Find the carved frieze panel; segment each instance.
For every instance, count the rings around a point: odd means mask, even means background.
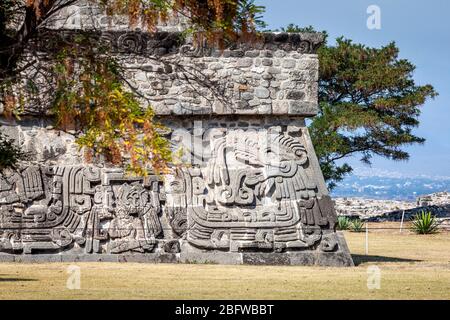
[[[194,129],[197,135],[193,140],[201,143],[192,143],[190,158],[195,165],[181,171],[166,184],[175,187],[170,195],[174,200],[170,211],[172,216],[187,217],[186,238],[189,244],[202,249],[233,251],[289,251],[310,249],[314,250],[331,251],[337,250],[337,242],[334,238],[336,218],[333,202],[318,184],[322,182],[311,162],[318,161],[308,153],[308,137],[299,137],[299,130],[294,134],[281,130],[246,128],[248,129],[210,128],[205,130]]]
[[[327,193],[307,131],[301,122],[293,121],[281,126],[267,125],[256,121],[235,126],[231,121],[225,126],[206,121],[201,127],[198,121],[187,125],[187,130],[173,130],[171,136],[175,146],[183,147],[183,162],[173,168],[172,175],[137,177],[125,174],[122,169],[84,165],[70,166],[58,165],[27,166],[15,171],[5,172],[0,178],[0,252],[14,254],[47,253],[108,254],[177,253],[184,250],[198,249],[208,251],[237,252],[277,252],[310,251],[331,252],[340,250],[335,231],[336,217],[333,203]],[[182,128],[178,123],[171,128]]]
[[[65,166],[43,167],[35,166],[12,172],[5,173],[0,179],[0,251],[15,253],[29,253],[47,251],[82,250],[86,253],[118,253],[130,251],[143,252],[150,252],[155,249],[158,238],[162,238],[162,227],[160,221],[161,210],[159,188],[159,181],[154,177],[138,178],[125,176],[121,170],[102,169],[92,166]]]

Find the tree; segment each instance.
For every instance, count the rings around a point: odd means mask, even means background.
[[[417,85],[413,78],[415,67],[409,60],[399,58],[399,50],[394,41],[380,48],[371,48],[341,37],[336,40],[336,45],[331,46],[326,43],[318,50],[320,64],[319,71],[319,112],[309,126],[311,137],[325,178],[331,189],[348,174],[352,172],[352,167],[346,163],[339,165],[337,161],[358,154],[363,163],[370,164],[372,157],[376,155],[397,161],[409,159],[409,154],[402,148],[407,145],[424,143],[425,139],[414,135],[412,130],[419,125],[420,109],[428,98],[433,98],[438,94],[431,85]],[[292,24],[283,31],[290,32],[315,31],[312,27],[302,28]],[[328,35],[323,31],[325,39]]]
[[[126,161],[131,171],[144,176],[150,168],[159,171],[163,171],[171,160],[169,142],[160,134],[162,127],[154,121],[151,106],[146,107],[142,106],[137,93],[127,86],[123,71],[113,55],[103,48],[99,51],[98,44],[94,45],[82,34],[71,43],[62,43],[57,52],[46,53],[45,59],[53,61],[50,65],[40,64],[40,51],[32,46],[40,42],[41,30],[45,28],[48,22],[64,8],[76,3],[78,0],[3,0],[0,5],[0,105],[5,116],[10,117],[17,113],[17,106],[36,97],[47,96],[38,91],[34,78],[36,74],[45,75],[46,87],[58,128],[65,130],[76,129],[80,132],[77,143],[84,148],[89,159],[95,156],[105,156],[108,161],[117,165],[123,165]],[[167,19],[170,14],[185,16],[191,23],[191,32],[195,32],[197,41],[206,41],[212,45],[224,46],[227,41],[235,41],[255,33],[257,26],[264,26],[259,16],[263,8],[254,4],[252,0],[92,0],[92,5],[98,5],[111,16],[127,15],[131,28],[139,23],[152,33],[158,21]],[[20,157],[11,158],[7,163],[15,163]]]
[[[151,32],[159,21],[165,21],[170,14],[182,15],[189,19],[193,30],[200,33],[212,42],[221,42],[254,32],[256,27],[264,26],[264,22],[261,20],[260,13],[264,11],[263,7],[255,5],[253,0],[219,0],[215,1],[205,0],[90,0],[93,5],[97,5],[111,15],[128,15],[130,26],[134,26],[139,22]],[[31,38],[36,36],[39,29],[46,26],[47,22],[64,8],[74,4],[80,0],[1,0],[0,10],[0,82],[4,82],[10,76],[14,76],[17,72],[17,62]]]

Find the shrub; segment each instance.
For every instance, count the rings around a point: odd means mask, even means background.
[[[337,225],[337,229],[340,230],[348,230],[350,227],[351,222],[349,218],[344,216],[339,216],[338,218]]]
[[[436,233],[438,230],[438,224],[435,218],[436,217],[432,215],[431,211],[426,211],[422,210],[421,212],[416,214],[413,219],[412,224],[412,229],[415,233],[420,234],[429,234]]]
[[[14,140],[9,138],[0,131],[0,173],[5,169],[14,169],[19,161],[26,159],[26,154],[15,144]]]
[[[353,219],[351,222],[351,226],[350,226],[352,231],[355,232],[361,232],[364,226],[364,224],[358,217],[357,219]]]

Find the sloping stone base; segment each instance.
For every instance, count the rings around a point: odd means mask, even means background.
[[[338,246],[340,249],[335,252],[322,252],[318,250],[314,251],[309,250],[301,251],[296,251],[280,253],[272,252],[228,252],[200,250],[190,247],[183,249],[179,261],[186,263],[204,263],[227,264],[232,264],[237,265],[241,264],[250,265],[295,265],[314,266],[337,267],[352,267],[354,264],[343,234],[337,231]]]

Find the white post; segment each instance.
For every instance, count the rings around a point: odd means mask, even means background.
[[[400,227],[400,233],[402,233],[403,225],[404,220],[405,210],[403,210],[402,215]]]
[[[368,247],[368,222],[366,222],[365,227],[366,232],[365,241],[365,254],[368,255],[369,248]]]

